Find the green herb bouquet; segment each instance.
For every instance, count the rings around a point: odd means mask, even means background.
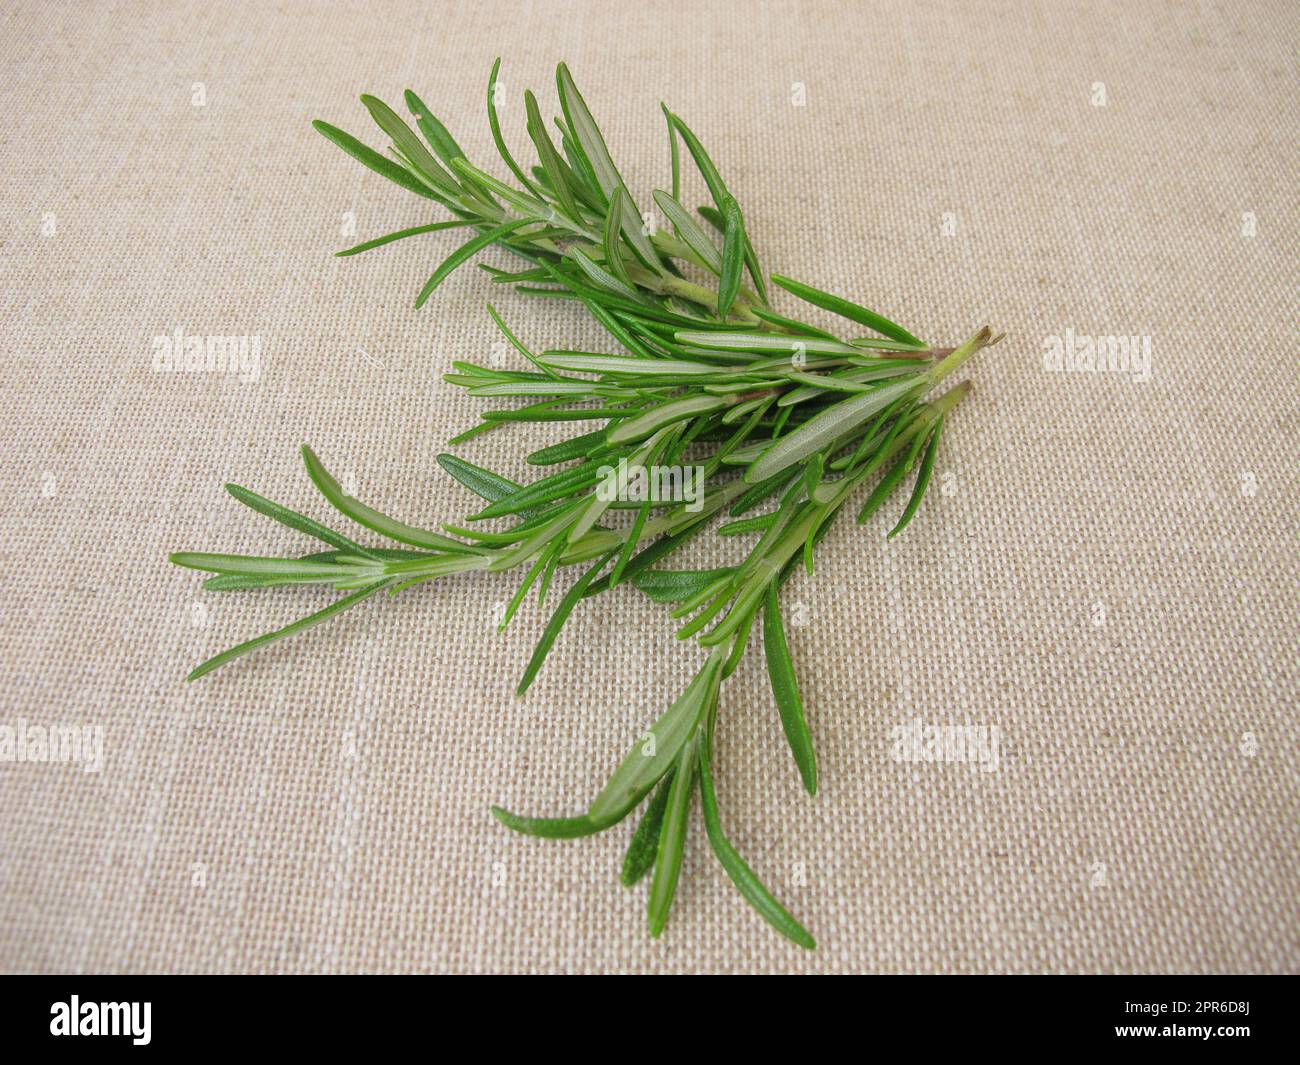
[[[771,926],[806,949],[814,938],[765,888],[723,833],[710,770],[720,690],[752,639],[761,643],[782,728],[806,790],[816,793],[817,765],[779,609],[781,587],[800,563],[811,573],[816,545],[846,506],[864,523],[915,469],[914,484],[890,537],[913,520],[927,488],[947,417],[969,388],[947,380],[971,355],[997,341],[985,327],[954,348],[936,348],[873,310],[781,275],[765,276],[739,205],[699,140],[679,116],[664,107],[671,158],[670,188],[652,191],[655,211],[644,215],[621,178],[601,132],[565,65],[556,70],[561,117],[548,126],[531,91],[523,97],[537,163],[524,169],[505,144],[497,113],[499,59],[488,82],[488,123],[508,176],[503,180],[474,165],[413,91],[404,96],[417,130],[380,99],[360,98],[391,144],[385,156],[324,121],[315,128],[362,164],[445,211],[448,217],[377,238],[338,254],[352,255],[419,234],[462,228],[470,237],[436,267],[416,300],[421,306],[452,271],[492,245],[505,248],[520,260],[513,272],[484,266],[492,282],[531,297],[579,303],[608,333],[611,351],[529,350],[489,304],[488,312],[520,358],[516,370],[455,361],[445,379],[479,397],[508,400],[451,444],[515,422],[577,423],[584,431],[528,455],[528,463],[552,471],[524,486],[448,453],[438,459],[444,470],[484,501],[476,513],[436,531],[409,525],[349,496],[309,447],[302,448],[307,474],[333,509],[374,536],[356,539],[239,486],[227,486],[239,502],[321,542],[325,549],[290,559],[181,551],[172,562],[211,574],[204,587],[222,591],[322,583],[345,593],[322,610],[225,651],[194,669],[192,680],[250,651],[318,624],[381,592],[392,595],[428,581],[473,571],[511,573],[519,582],[500,625],[507,626],[532,589],[544,603],[557,570],[573,568],[578,575],[559,599],[517,687],[524,694],[578,603],[628,583],[666,607],[704,656],[698,673],[625,757],[601,792],[577,816],[531,817],[492,808],[504,826],[536,837],[571,838],[608,830],[643,806],[624,858],[621,881],[630,887],[649,874],[648,923],[653,936],[665,926],[678,882],[692,797],[699,790],[707,840],[738,890]],[[690,461],[698,481],[691,499],[627,498],[611,481]],[[709,528],[750,546],[733,565],[701,570],[669,566],[690,539]],[[713,202],[692,212],[681,201],[682,154],[694,161]],[[808,307],[827,311],[848,323],[838,335],[802,319]],[[799,310],[778,312],[770,301],[776,290]]]

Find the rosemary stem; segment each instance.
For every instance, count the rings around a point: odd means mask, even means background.
[[[989,328],[985,326],[952,351],[930,370],[931,383],[936,383],[961,366],[972,354],[1000,340],[1001,336],[994,338]]]

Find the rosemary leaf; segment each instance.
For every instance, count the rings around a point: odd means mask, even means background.
[[[940,415],[930,437],[912,494],[898,522],[890,532],[887,538],[892,538],[900,532],[909,524],[916,512],[926,492],[931,476],[938,444],[943,426],[944,416]]]
[[[705,395],[688,397],[670,402],[624,422],[611,430],[607,438],[610,445],[634,442],[644,438],[671,424],[693,417],[723,409],[728,405],[727,400]]]
[[[534,818],[517,815],[499,806],[493,806],[489,808],[494,817],[507,827],[519,833],[536,837],[562,839],[592,835],[612,827],[616,820],[601,821],[585,815],[569,818]]]
[[[436,200],[441,198],[407,170],[371,149],[347,133],[323,121],[315,120],[312,124],[315,129],[364,165],[402,187],[419,195]]]
[[[504,498],[519,490],[521,486],[512,481],[449,453],[443,453],[437,456],[439,466],[462,485],[489,502],[495,502]]]
[[[662,272],[658,256],[648,238],[642,231],[642,223],[609,152],[602,135],[564,63],[557,67],[557,87],[566,119],[580,147],[582,156],[589,166],[606,197],[610,199],[617,188],[624,195],[620,203],[623,208],[622,230],[630,245],[644,265],[658,272]]]
[[[910,449],[880,480],[859,513],[857,520],[859,524],[864,523],[892,492],[902,478],[914,464],[921,447],[925,441],[925,434],[917,432]]]
[[[418,226],[394,232],[335,253],[336,257],[347,257],[411,236],[453,228],[459,228],[479,224],[472,220],[463,220],[457,219]]]
[[[623,886],[632,887],[654,867],[665,810],[667,806],[672,781],[675,777],[675,770],[671,768],[658,785],[639,822],[626,852],[620,876]]]
[[[605,444],[606,432],[600,429],[533,452],[525,458],[530,465],[551,465],[586,457]]]
[[[795,463],[801,462],[810,455],[829,446],[892,402],[918,388],[917,382],[906,379],[833,404],[789,434],[774,442],[745,472],[746,483],[755,484],[774,476]]]
[[[571,184],[568,167],[563,163],[550,137],[540,113],[534,94],[530,90],[525,92],[525,102],[528,119],[527,130],[538,150],[542,169],[552,190],[559,202],[561,209],[571,217],[578,218],[580,214]]]
[[[653,197],[658,205],[676,229],[680,237],[697,257],[701,266],[716,274],[722,274],[722,256],[715,244],[675,197],[661,191],[654,191]]]
[[[436,533],[405,524],[389,517],[344,493],[337,480],[326,470],[310,447],[304,444],[301,451],[310,478],[328,502],[348,518],[363,526],[399,542],[425,548],[455,551],[471,550],[467,545]]]
[[[805,788],[810,795],[815,795],[817,787],[817,769],[813,745],[804,715],[803,708],[779,610],[778,587],[775,583],[769,587],[764,614],[764,644],[770,681],[784,731]]]
[[[497,56],[490,73],[487,90],[487,111],[491,133],[498,152],[509,168],[528,191],[540,198],[540,194],[518,165],[505,143],[501,130],[496,104],[496,100],[501,59]]]
[[[352,551],[362,555],[370,555],[369,551],[351,539],[328,528],[308,517],[272,501],[250,490],[234,484],[227,484],[226,489],[231,496],[252,509],[288,527],[311,536],[341,550]]]
[[[455,158],[464,158],[465,154],[447,129],[430,111],[412,90],[407,89],[403,95],[408,108],[416,119],[418,127],[433,150],[444,163],[451,166]]]
[[[707,837],[720,863],[744,898],[771,926],[804,949],[816,950],[816,940],[766,889],[725,836],[721,826],[713,784],[711,779],[706,751],[702,745],[699,760],[699,768],[702,803]]]
[[[611,557],[612,553],[604,556],[594,565],[569,589],[544,629],[516,690],[517,695],[522,696],[536,677],[560,630],[574,608],[583,597],[587,588]],[[592,812],[595,817],[595,806]]]
[[[652,937],[658,937],[663,931],[675,894],[683,857],[689,804],[693,789],[697,757],[697,741],[690,741],[683,745],[677,760],[660,830],[653,877],[647,907],[649,930]]]
[[[361,100],[376,123],[392,140],[395,147],[435,189],[451,199],[460,194],[455,179],[442,168],[418,137],[400,117],[384,102],[370,95],[362,95]]]
[[[699,571],[679,571],[647,570],[636,577],[634,584],[654,602],[661,603],[679,602],[714,584],[721,577],[730,576],[733,571],[733,567],[721,567],[714,569]]]
[[[429,297],[442,281],[461,264],[485,248],[498,241],[504,236],[526,224],[528,219],[517,219],[505,223],[478,235],[458,248],[437,267],[417,297],[415,307],[422,307]]]
[[[217,668],[258,648],[283,638],[299,633],[356,605],[385,586],[385,582],[379,581],[337,600],[323,609],[279,629],[262,635],[230,648],[207,660],[191,671],[185,680],[193,681]]]
[[[739,290],[744,261],[746,237],[740,210],[734,199],[727,195],[723,202],[722,209],[725,226],[721,273],[717,300],[719,320],[725,320]]]
[[[715,651],[682,694],[634,746],[588,809],[588,817],[598,820],[624,816],[637,805],[653,786],[676,761],[682,749],[693,735],[716,690],[722,657]]]

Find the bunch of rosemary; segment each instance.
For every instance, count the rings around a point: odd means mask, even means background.
[[[315,128],[366,166],[447,210],[453,217],[385,235],[338,254],[350,255],[435,229],[466,228],[474,235],[438,265],[416,300],[419,306],[455,268],[492,244],[516,253],[527,265],[513,273],[484,266],[494,282],[529,296],[580,302],[622,350],[616,353],[528,349],[489,305],[489,312],[526,367],[509,371],[456,361],[446,379],[476,396],[527,399],[526,405],[490,411],[455,443],[510,422],[595,422],[597,427],[527,456],[530,463],[556,470],[524,486],[447,453],[438,459],[444,470],[487,503],[461,523],[433,531],[391,518],[345,493],[309,447],[302,448],[309,477],[340,514],[397,546],[365,544],[244,488],[227,486],[236,500],[323,543],[328,549],[290,559],[182,552],[172,562],[214,574],[204,587],[224,591],[316,582],[347,592],[323,610],[216,655],[189,674],[192,680],[251,650],[324,621],[383,590],[392,595],[432,579],[475,570],[522,574],[500,626],[507,626],[532,588],[543,603],[557,568],[575,566],[579,572],[546,625],[517,689],[526,691],[577,603],[627,582],[672,608],[680,639],[694,638],[707,655],[696,677],[624,759],[584,814],[536,819],[493,807],[502,824],[531,835],[565,839],[604,831],[649,799],[626,852],[621,880],[629,886],[653,871],[647,909],[652,936],[664,928],[679,876],[692,793],[699,788],[708,840],[736,887],[766,920],[796,943],[812,949],[815,940],[762,885],[724,835],[709,767],[721,683],[738,664],[761,614],[764,651],[780,720],[805,788],[815,794],[818,770],[779,610],[779,589],[801,560],[811,573],[815,546],[859,487],[872,483],[856,515],[864,523],[915,467],[915,485],[891,536],[913,519],[928,484],[946,415],[966,392],[966,384],[930,396],[970,355],[995,341],[984,328],[954,349],[936,349],[872,310],[776,274],[769,279],[781,290],[871,331],[845,338],[775,310],[740,208],[700,142],[679,117],[665,108],[672,164],[670,189],[652,193],[666,228],[636,206],[586,105],[563,63],[556,72],[563,117],[548,128],[531,91],[523,97],[538,164],[524,171],[504,143],[496,110],[498,59],[488,84],[488,118],[497,148],[515,183],[504,182],[469,162],[451,135],[411,91],[405,99],[424,140],[390,107],[368,95],[361,100],[391,142],[389,158],[323,121]],[[627,501],[608,489],[611,469],[634,473],[690,460],[703,470],[697,499]],[[734,565],[702,571],[660,568],[685,542],[726,512],[717,535],[754,538]],[[684,143],[714,201],[692,214],[681,201],[680,145]],[[631,520],[615,523],[613,511],[627,509]],[[509,519],[506,527],[484,528],[489,519]]]

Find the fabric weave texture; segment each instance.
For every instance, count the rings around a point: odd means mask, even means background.
[[[884,0],[868,5],[797,0],[780,4],[395,4],[377,19],[371,4],[16,4],[2,18],[0,334],[7,380],[0,468],[0,726],[102,728],[102,765],[0,762],[0,970],[46,972],[877,972],[1295,972],[1300,966],[1297,632],[1297,226],[1295,4]],[[356,95],[418,92],[477,162],[500,174],[483,112],[487,72],[503,56],[503,125],[520,157],[526,86],[554,113],[553,64],[568,61],[642,207],[669,178],[661,98],[697,130],[737,195],[766,267],[862,301],[937,343],[956,343],[986,322],[1009,337],[971,364],[972,397],[949,419],[931,493],[907,533],[886,543],[901,498],[863,527],[842,520],[784,595],[790,638],[820,759],[821,794],[802,792],[755,647],[723,691],[715,767],[722,817],[735,846],[821,943],[814,954],[785,943],[747,908],[707,849],[697,807],[674,913],[660,941],[645,934],[644,893],[616,882],[630,824],[584,841],[525,840],[490,819],[489,804],[550,816],[578,812],[700,663],[663,610],[627,588],[577,612],[526,700],[512,691],[545,617],[531,601],[505,636],[494,625],[515,581],[479,574],[368,602],[352,614],[186,686],[185,672],[211,653],[318,608],[330,591],[207,592],[164,558],[175,549],[280,554],[312,548],[224,495],[229,480],[325,518],[296,453],[304,440],[366,501],[417,525],[462,518],[473,500],[436,467],[436,454],[484,408],[439,379],[452,359],[511,359],[485,311],[488,298],[529,345],[614,350],[577,308],[490,289],[482,271],[462,269],[418,312],[413,298],[457,235],[430,234],[345,260],[332,251],[437,217],[437,208],[371,175],[309,128],[320,117],[382,146]],[[257,375],[157,371],[158,339],[181,335],[256,337]],[[893,729],[911,724],[997,729],[997,765],[898,759]],[[1044,356],[1088,337],[1149,341],[1150,372],[1052,372]],[[482,435],[459,453],[508,476],[525,476],[524,453],[559,436],[545,428]],[[690,561],[714,565],[729,549],[702,537]]]

